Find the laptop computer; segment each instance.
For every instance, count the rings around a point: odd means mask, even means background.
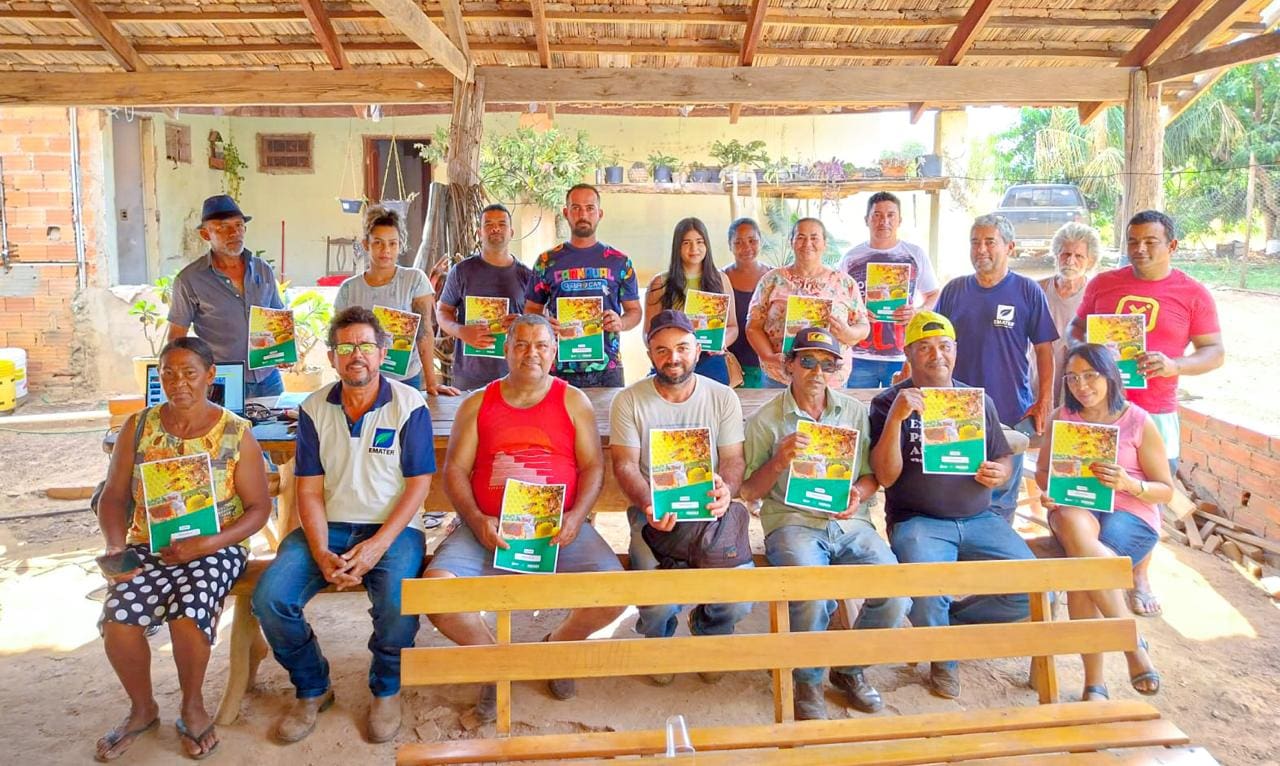
[[[240,416],[245,415],[246,388],[245,364],[237,362],[216,364],[214,380],[208,391],[208,399]],[[151,407],[165,402],[166,398],[160,381],[158,363],[149,363],[147,367],[145,396],[146,406]]]

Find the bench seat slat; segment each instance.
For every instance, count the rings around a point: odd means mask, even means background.
[[[1202,747],[1141,747],[1118,750],[1097,751],[1078,753],[1044,754],[1034,756],[1034,766],[1220,766],[1218,762]],[[1025,756],[964,761],[965,766],[1031,766],[1032,760]]]
[[[699,752],[743,748],[759,748],[786,742],[799,745],[913,738],[925,730],[938,736],[967,733],[1012,731],[1020,729],[1158,719],[1160,712],[1150,705],[1133,699],[1103,702],[1077,702],[1026,707],[879,717],[868,717],[760,725],[695,728],[690,731],[691,742]],[[538,735],[496,739],[449,740],[432,743],[413,743],[400,746],[396,757],[399,765],[477,763],[512,760],[610,757],[659,753],[665,749],[665,733],[662,729],[633,731]]]
[[[631,605],[642,606],[672,603],[722,603],[728,601],[761,601],[932,596],[960,594],[991,594],[1094,590],[1132,587],[1132,570],[1123,557],[1012,561],[994,561],[851,566],[840,568],[840,577],[832,577],[831,567],[773,567],[749,569],[682,569],[603,573],[556,573],[553,588],[543,578],[526,575],[405,580],[402,592],[403,614],[427,614],[484,611],[513,611]]]
[[[915,766],[920,764],[966,762],[987,757],[1029,756],[1049,753],[1188,744],[1189,738],[1169,721],[1158,719],[1010,731],[995,736],[987,732],[891,741],[811,746],[791,749],[760,749],[688,754],[681,757],[679,762],[693,766],[754,766],[758,763],[779,766]],[[615,761],[572,761],[583,766],[605,766]],[[1039,757],[1026,763],[1040,763]]]
[[[1025,623],[774,634],[740,634],[724,636],[673,637],[659,641],[624,639],[527,643],[499,646],[422,647],[402,651],[402,681],[406,686],[570,678],[595,678],[642,673],[727,672],[777,668],[782,661],[789,667],[827,666],[833,664],[871,665],[906,662],[927,662],[941,658],[958,660],[1136,650],[1136,626],[1132,619],[1094,619],[1055,623]]]

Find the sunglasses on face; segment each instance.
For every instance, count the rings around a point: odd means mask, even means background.
[[[333,349],[338,356],[349,356],[357,350],[364,355],[373,355],[379,348],[378,344],[371,342],[363,342],[358,344],[346,343],[338,343]]]
[[[806,370],[812,370],[819,367],[823,373],[830,374],[837,372],[840,366],[838,362],[834,360],[820,360],[816,357],[812,356],[802,356],[797,359],[801,367]]]

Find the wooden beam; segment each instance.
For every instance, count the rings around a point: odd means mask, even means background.
[[[910,123],[913,124],[917,124],[926,110],[926,104],[923,102],[913,102],[908,107]]]
[[[732,125],[738,124],[742,111],[742,103],[735,103],[729,105],[729,123]]]
[[[1108,108],[1114,104],[1103,102],[1091,102],[1078,104],[1078,120],[1081,125],[1088,125]]]
[[[1195,12],[1205,0],[1178,0],[1173,7],[1166,11],[1155,26],[1147,32],[1121,60],[1119,66],[1147,66],[1184,31],[1192,19]]]
[[[996,0],[973,0],[972,4],[953,33],[937,62],[937,66],[953,66],[958,64],[968,50],[973,44],[978,34],[985,25],[994,8]]]
[[[745,31],[739,58],[739,65],[745,67],[751,65],[755,57],[757,48],[761,40],[765,19],[768,13],[769,0],[752,0],[748,16],[747,28]]]
[[[131,72],[148,72],[149,68],[130,42],[117,30],[103,12],[90,0],[63,0],[71,13],[106,50],[110,52],[125,70]]]
[[[1218,0],[1187,29],[1159,58],[1156,63],[1176,60],[1192,54],[1215,39],[1229,28],[1239,15],[1243,14],[1251,3],[1251,0]]]
[[[473,77],[471,61],[424,12],[415,0],[367,0],[400,31],[416,43],[437,62],[457,78],[466,81]]]
[[[302,10],[330,64],[334,70],[341,70],[349,68],[349,64],[342,46],[334,30],[333,26],[321,0],[299,0]]]
[[[469,62],[473,60],[462,14],[462,10],[459,0],[440,0],[442,11],[445,31],[450,39],[459,49]]]
[[[1127,220],[1138,211],[1150,209],[1164,210],[1162,181],[1164,132],[1160,114],[1160,85],[1151,84],[1146,70],[1136,69],[1130,74],[1131,82],[1124,113],[1124,172],[1123,211],[1117,220]]]
[[[529,0],[532,16],[539,63],[542,68],[551,68],[552,64],[546,9],[544,0]]]
[[[1176,60],[1166,62],[1162,61],[1150,67],[1148,71],[1151,82],[1158,83],[1187,75],[1215,70],[1252,62],[1280,55],[1280,31],[1264,34],[1226,45],[1192,54]]]

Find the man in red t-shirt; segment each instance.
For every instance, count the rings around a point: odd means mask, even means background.
[[[592,406],[584,392],[551,375],[556,359],[557,339],[549,321],[541,315],[528,314],[518,317],[511,325],[505,347],[508,375],[471,394],[460,406],[453,424],[444,471],[445,490],[461,521],[439,545],[424,577],[468,577],[504,574],[494,567],[494,550],[510,548],[499,528],[503,491],[507,478],[540,484],[564,484],[566,488],[563,521],[552,543],[558,546],[557,572],[622,571],[617,556],[586,519],[599,494],[603,477],[603,454]],[[600,607],[575,609],[543,640],[568,641],[583,640],[618,617],[624,608]],[[444,635],[460,645],[494,644],[496,639],[478,613],[433,614],[428,617]],[[484,687],[474,713],[483,723],[496,719],[496,688],[491,685]],[[551,694],[562,701],[577,694],[573,679],[550,680]]]
[[[1139,357],[1138,367],[1148,380],[1146,389],[1126,389],[1127,398],[1149,412],[1161,435],[1175,476],[1179,454],[1180,434],[1177,406],[1177,383],[1180,375],[1200,375],[1222,366],[1225,355],[1215,304],[1210,292],[1198,281],[1171,266],[1171,259],[1177,248],[1174,222],[1162,212],[1147,209],[1132,216],[1127,227],[1127,252],[1131,265],[1099,274],[1088,285],[1071,328],[1073,341],[1084,341],[1086,318],[1091,314],[1142,314],[1146,316],[1146,352]],[[1129,592],[1129,605],[1136,614],[1151,616],[1161,613],[1161,606],[1151,590],[1147,573],[1149,556],[1134,568],[1135,588]]]

